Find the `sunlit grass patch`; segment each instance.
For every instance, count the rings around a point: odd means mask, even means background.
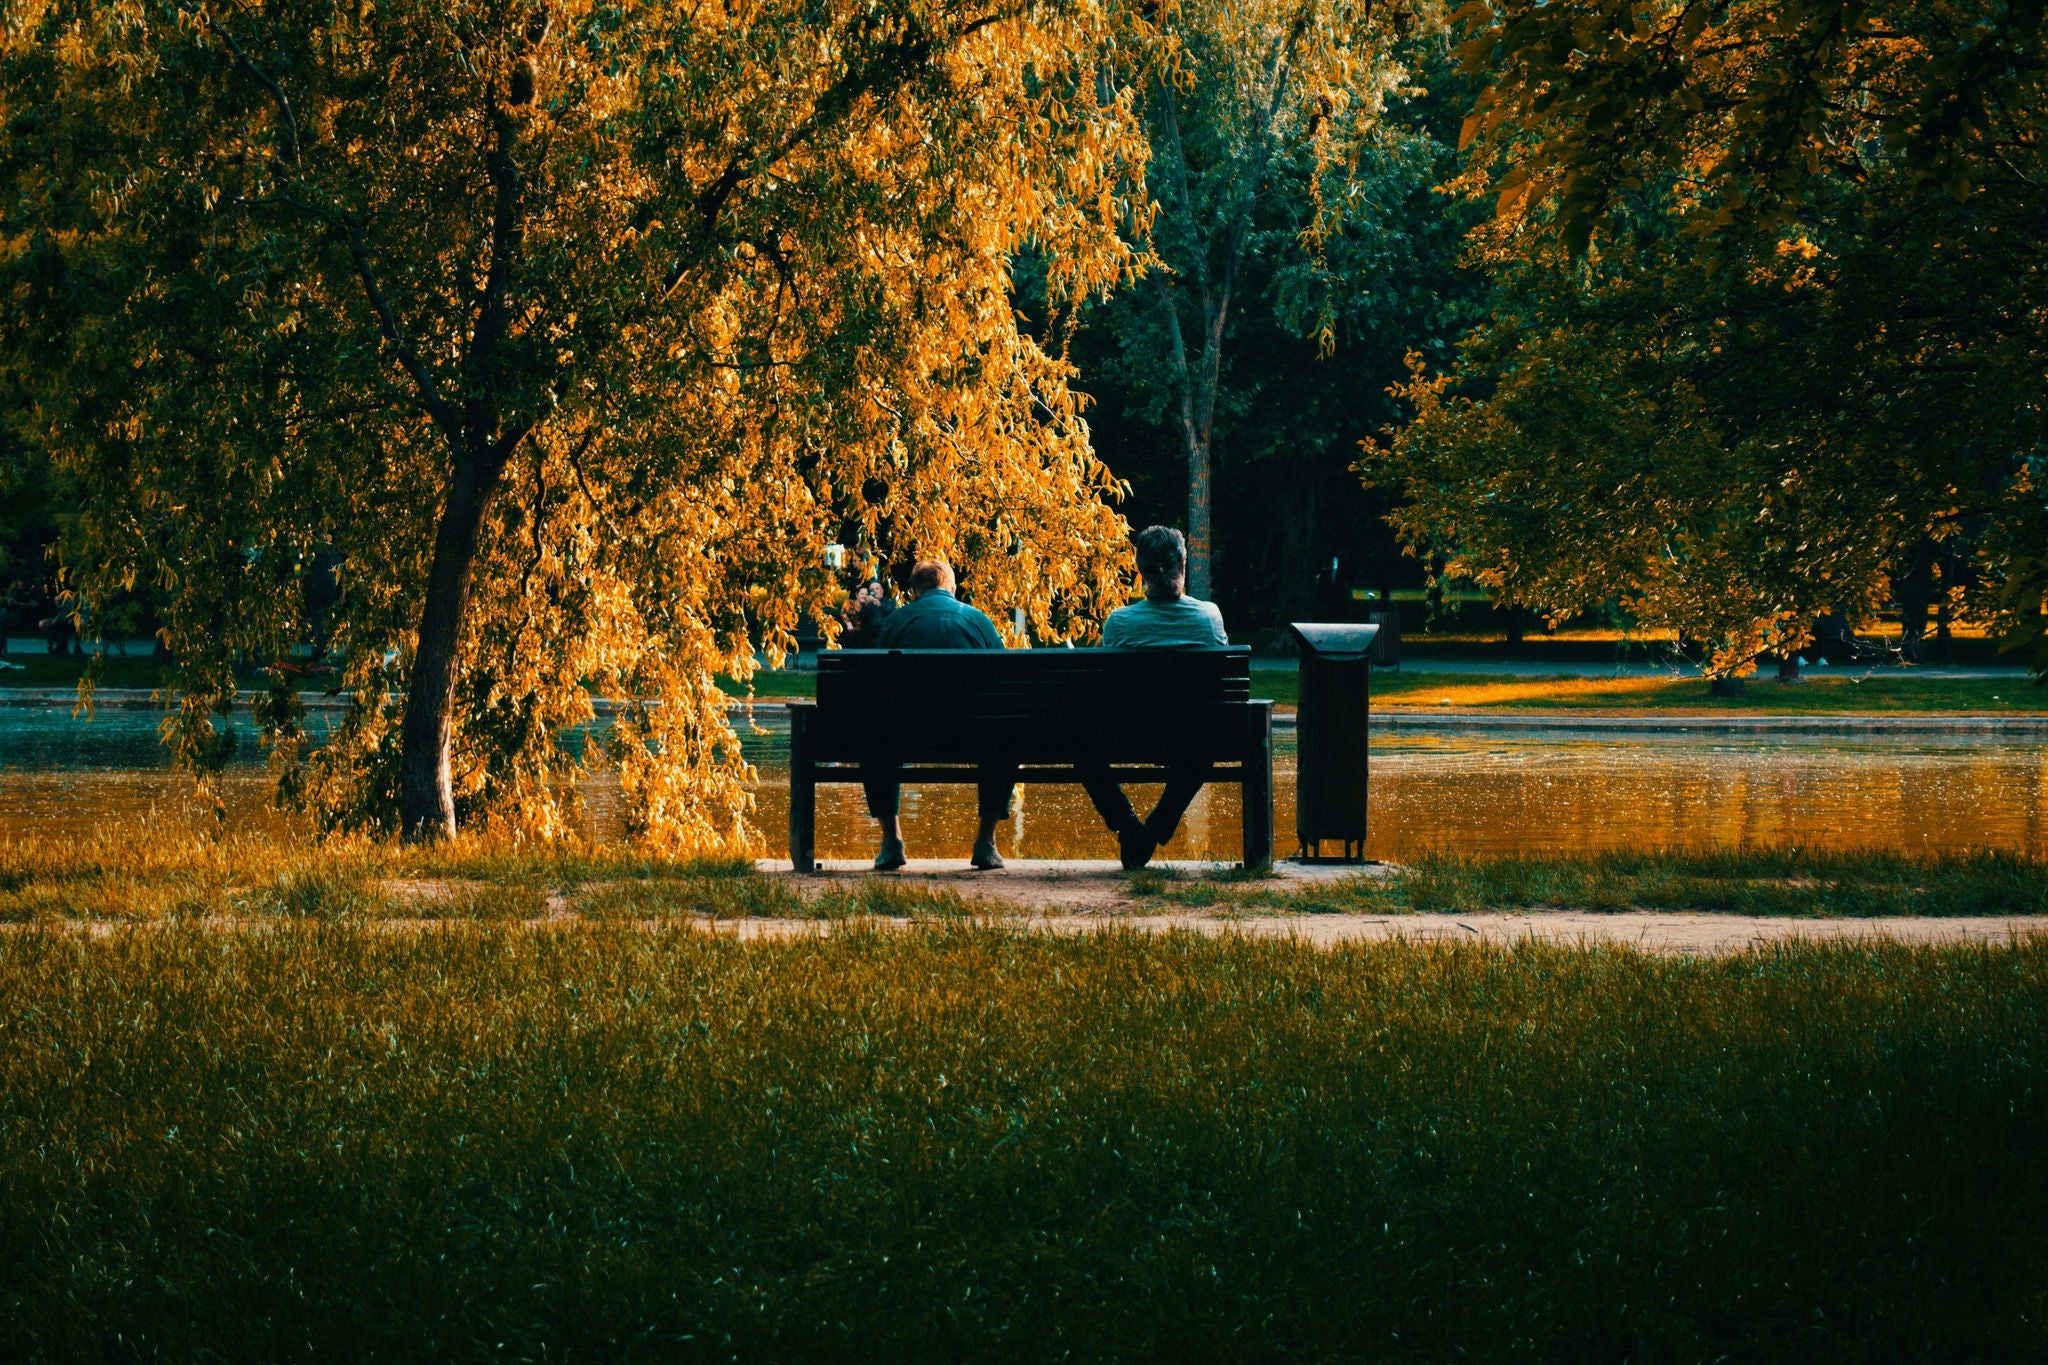
[[[1151,869],[1126,877],[1138,903],[1208,911],[1368,914],[1557,910],[1700,912],[1780,916],[1867,917],[1900,916],[2031,916],[2048,914],[2048,861],[2002,850],[1922,855],[1765,848],[1703,851],[1665,850],[1587,854],[1506,855],[1426,854],[1355,876],[1289,883]]]
[[[550,892],[546,886],[519,883],[437,880],[393,880],[380,883],[377,889],[389,898],[391,914],[408,918],[443,920],[532,920],[547,914],[550,908]]]
[[[276,916],[245,932],[9,933],[0,947],[0,1345],[7,1358],[106,1356],[139,1341],[164,1358],[399,1357],[864,1359],[1584,1358],[1591,1342],[1646,1359],[1857,1357],[2039,1358],[2048,1217],[2048,943],[2002,949],[1790,946],[1715,960],[1651,959],[1624,950],[1366,945],[1325,953],[1285,943],[1109,932],[1064,939],[962,925],[915,935],[850,931],[781,944],[590,923],[545,934],[480,923],[394,936],[365,921]]]
[[[811,912],[819,917],[835,919],[870,917],[889,919],[940,918],[949,919],[972,919],[1014,912],[979,901],[969,901],[950,888],[883,879],[865,879],[830,887],[812,903]]]
[[[751,862],[736,858],[677,860],[621,845],[495,843],[475,837],[436,847],[411,847],[347,837],[318,841],[290,836],[203,835],[152,828],[122,828],[81,836],[0,837],[0,920],[33,918],[43,911],[77,919],[148,919],[201,905],[216,913],[336,916],[529,918],[544,913],[550,898],[596,882],[679,878],[700,886],[756,877]]]
[[[290,870],[269,883],[231,897],[230,909],[244,915],[333,920],[352,918],[383,918],[404,912],[402,903],[369,878],[336,869],[311,868]]]
[[[1929,678],[1895,670],[1810,674],[1789,686],[1766,677],[1751,678],[1742,697],[1713,697],[1704,678],[1684,676],[1543,676],[1417,672],[1375,672],[1372,682],[1374,705],[1396,709],[1569,710],[1640,712],[1699,710],[1719,713],[1791,715],[1998,713],[2037,714],[2048,709],[2048,691],[2018,677]],[[1263,695],[1275,692],[1262,677],[1256,689]],[[1275,700],[1293,700],[1291,687]]]
[[[664,878],[617,880],[587,884],[570,903],[570,909],[600,920],[638,920],[680,916],[706,916],[719,919],[804,916],[809,912],[805,901],[788,880],[759,875],[748,866],[744,872],[686,874]]]
[[[214,916],[329,919],[535,920],[559,911],[610,921],[657,921],[667,918],[972,918],[1025,912],[1004,904],[1001,876],[980,883],[975,900],[917,878],[814,881],[758,872],[745,858],[672,861],[629,850],[490,848],[462,845],[424,850],[341,841],[323,845],[255,840],[94,840],[0,840],[0,925],[56,921],[134,922]],[[2007,852],[1937,854],[1743,849],[1556,855],[1429,854],[1353,877],[1287,882],[1233,867],[1153,868],[1123,876],[1134,905],[1214,914],[1451,912],[1556,909],[1681,911],[1820,916],[2048,915],[2048,861]]]
[[[205,916],[222,912],[225,900],[214,892],[176,882],[155,882],[141,878],[102,878],[89,883],[65,881],[27,883],[12,890],[0,891],[0,924],[86,920],[121,922],[147,922],[173,916]]]
[[[1261,872],[1237,868],[1219,868],[1188,876],[1173,869],[1149,869],[1127,875],[1127,884],[1136,897],[1181,909],[1238,912],[1349,913],[1403,911],[1409,907],[1400,898],[1388,873],[1383,869],[1309,882],[1274,881]]]
[[[2040,915],[2048,912],[2048,862],[2018,854],[1993,851],[1912,856],[1877,852],[1832,852],[1793,848],[1490,857],[1438,854],[1415,858],[1396,872],[1390,892],[1416,911],[1558,908],[1719,912],[1759,915],[1844,916]]]

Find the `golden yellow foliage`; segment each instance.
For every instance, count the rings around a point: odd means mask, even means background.
[[[822,549],[843,540],[864,558],[949,557],[965,594],[1002,623],[1020,607],[1038,639],[1086,638],[1118,593],[1124,525],[1110,504],[1117,485],[1091,453],[1070,367],[1019,325],[1010,274],[1022,252],[1042,259],[1055,306],[1116,286],[1141,262],[1117,228],[1144,219],[1145,142],[1128,94],[1094,78],[1099,53],[1143,63],[1154,30],[1093,0],[973,6],[914,0],[706,4],[393,0],[351,7],[273,0],[234,7],[53,0],[11,12],[0,48],[0,110],[13,130],[6,253],[21,312],[9,358],[38,396],[25,432],[79,476],[83,590],[139,579],[158,592],[183,704],[168,728],[184,759],[202,771],[222,757],[216,725],[240,660],[269,663],[280,684],[264,708],[289,795],[334,827],[394,828],[429,837],[463,823],[547,839],[568,829],[586,760],[567,739],[607,696],[625,705],[608,741],[635,831],[660,848],[748,849],[748,773],[712,674],[750,677],[758,650],[777,662],[841,591]],[[355,706],[321,745],[307,743],[285,674],[297,646],[333,652]]]

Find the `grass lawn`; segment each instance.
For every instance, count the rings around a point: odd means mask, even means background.
[[[0,838],[0,925],[159,922],[223,917],[247,921],[528,920],[566,912],[586,920],[635,922],[681,918],[977,917],[992,913],[949,892],[880,878],[808,898],[792,877],[760,874],[746,861],[673,862],[619,847],[413,849],[344,839],[322,844],[248,837],[171,837],[116,830],[85,839]],[[1154,870],[1130,876],[1134,891],[1161,906],[1230,912],[1392,914],[1561,909],[1809,916],[2004,916],[2048,914],[2048,860],[1998,851],[1919,856],[1776,849],[1610,853],[1587,856],[1425,856],[1382,877],[1352,878],[1300,888],[1256,881],[1232,870],[1199,877]]]
[[[1657,960],[1624,951],[1383,945],[1324,952],[1280,943],[1107,933],[1065,940],[970,926],[768,945],[601,924],[543,932],[468,922],[418,934],[285,917],[265,929],[15,930],[0,946],[0,1350],[9,1358],[880,1360],[2030,1359],[2048,1352],[2048,949],[1784,948],[1717,960]]]
[[[89,661],[83,656],[50,655],[38,653],[0,655],[0,687],[50,690],[75,688]],[[103,660],[99,685],[107,688],[154,689],[164,684],[168,671],[164,665],[146,656],[112,656]],[[243,686],[260,686],[259,682],[252,676],[243,680]]]
[[[1914,676],[1908,669],[1827,675],[1809,671],[1804,681],[1787,687],[1768,677],[1751,678],[1746,697],[1712,698],[1703,679],[1684,678],[1505,677],[1489,674],[1376,672],[1373,679],[1373,704],[1380,708],[1522,711],[1570,711],[1625,714],[1668,711],[1725,714],[2037,714],[2048,712],[2048,691],[2018,677],[1947,679]],[[0,670],[0,687],[67,689],[75,687],[86,663],[82,658],[30,654],[5,657],[24,668]],[[165,683],[165,667],[145,657],[107,658],[100,686],[151,690]],[[814,672],[764,669],[754,679],[754,696],[765,701],[815,696]],[[1290,664],[1254,667],[1253,693],[1291,709],[1297,701],[1298,671]],[[252,672],[241,681],[248,689],[266,686],[266,679]],[[737,697],[746,689],[723,677],[718,684]]]
[[[1744,697],[1713,698],[1703,678],[1508,677],[1478,674],[1376,672],[1372,680],[1373,704],[1377,708],[1615,713],[1676,712],[1776,715],[1960,713],[2019,714],[2048,712],[2048,691],[2015,677],[1950,679],[1917,677],[1902,669],[1866,674],[1813,676],[1791,686],[1752,677]],[[1291,707],[1297,699],[1297,673],[1291,668],[1255,670],[1254,693]]]
[[[1737,698],[1713,698],[1703,678],[1504,677],[1494,674],[1376,672],[1372,682],[1374,706],[1383,708],[1524,711],[1575,711],[1632,714],[1663,711],[1761,715],[1898,714],[2037,714],[2048,712],[2048,691],[2022,678],[1924,678],[1901,668],[1857,674],[1808,674],[1803,681],[1789,686],[1764,677],[1749,679],[1747,695]],[[1298,701],[1298,672],[1292,664],[1254,669],[1253,693],[1290,709]],[[755,680],[755,694],[764,700],[815,696],[815,673],[762,671]],[[738,686],[722,680],[728,690],[738,692]]]
[[[89,663],[85,657],[31,653],[0,656],[0,665],[16,665],[20,667],[0,667],[0,687],[51,690],[75,688]],[[111,656],[103,660],[99,687],[149,690],[164,686],[170,673],[165,665],[144,656]],[[765,699],[812,696],[815,692],[815,676],[808,672],[762,670],[756,677],[756,695]],[[238,681],[245,690],[267,688],[268,677],[255,670],[242,670]],[[727,678],[719,678],[719,685],[734,695],[744,695],[745,688]],[[315,679],[304,685],[310,693],[333,685],[331,678]]]
[[[2048,915],[2048,862],[1998,851],[1913,857],[1883,853],[1843,853],[1790,849],[1745,850],[1616,852],[1582,856],[1548,855],[1476,856],[1428,855],[1396,868],[1385,878],[1347,880],[1296,890],[1247,883],[1238,872],[1199,878],[1152,871],[1133,875],[1134,888],[1163,905],[1251,912],[1403,914],[1545,910],[1650,911],[1808,917]]]

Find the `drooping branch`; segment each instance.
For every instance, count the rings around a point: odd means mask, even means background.
[[[736,192],[747,183],[769,173],[791,155],[852,116],[866,96],[888,93],[900,88],[944,50],[949,50],[983,29],[1021,14],[1021,10],[999,9],[965,22],[941,44],[921,29],[878,47],[865,61],[844,71],[816,100],[809,115],[776,144],[749,159],[747,148],[735,153],[697,200],[702,232],[707,239],[715,232],[719,215]],[[664,298],[673,294],[689,271],[688,259],[676,261],[664,283]]]

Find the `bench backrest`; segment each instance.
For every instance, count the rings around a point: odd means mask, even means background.
[[[1237,646],[1202,650],[1043,649],[1006,651],[831,651],[818,656],[817,706],[811,729],[812,754],[822,761],[855,761],[871,755],[915,762],[972,762],[992,758],[1023,763],[1115,762],[1142,763],[1237,761],[1245,756],[1250,693],[1250,650]]]

